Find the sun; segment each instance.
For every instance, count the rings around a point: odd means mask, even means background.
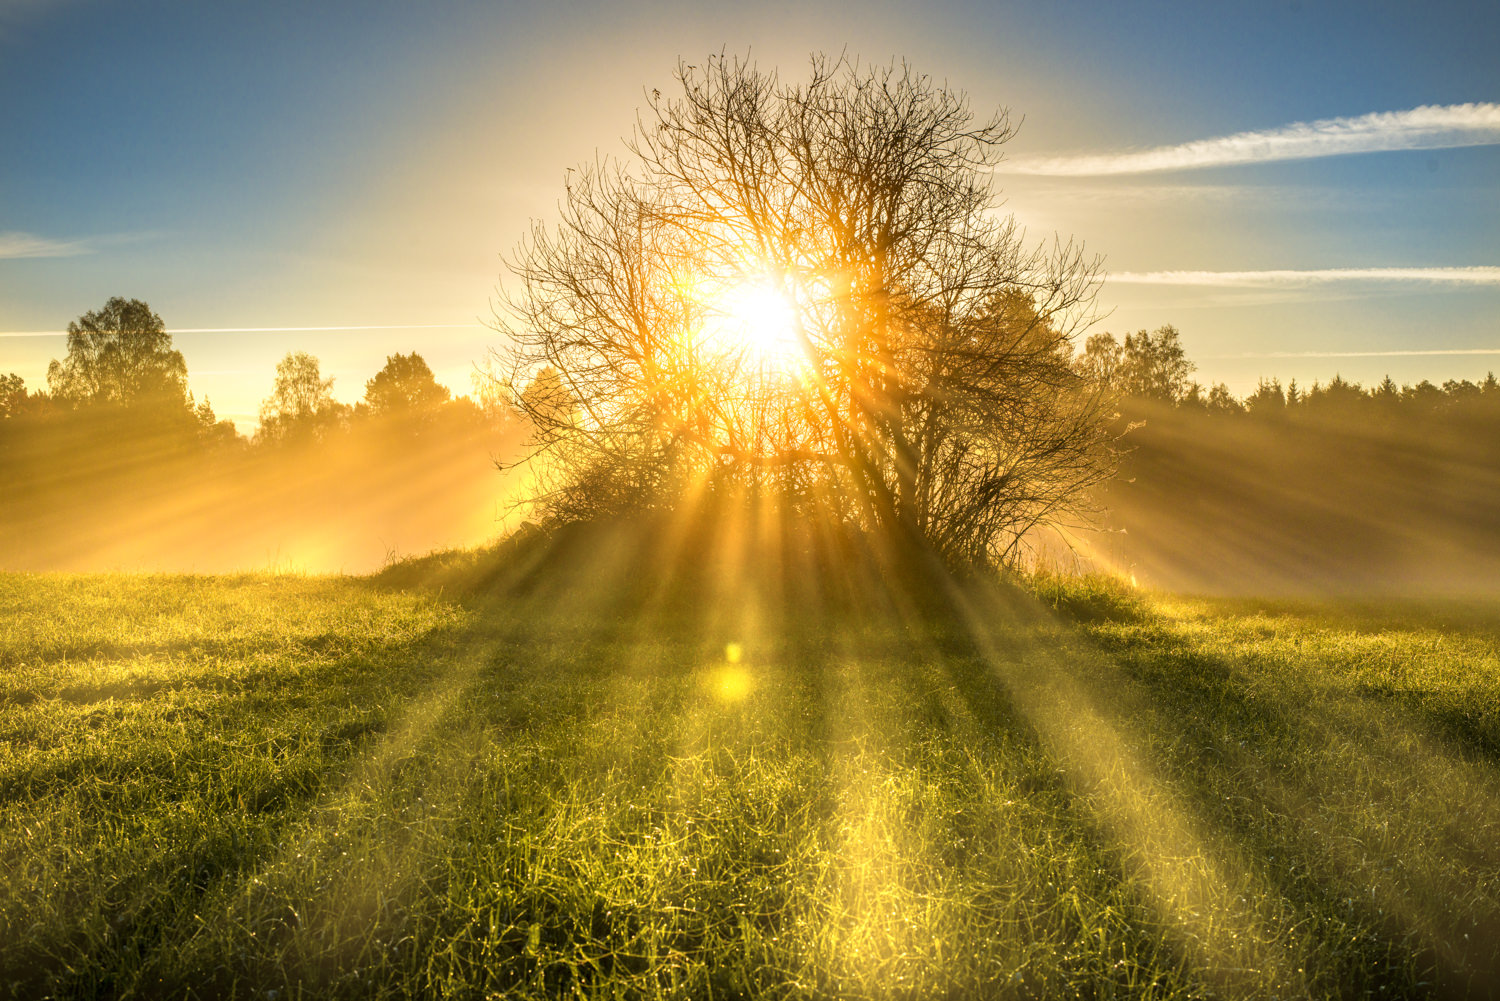
[[[739,354],[760,370],[783,374],[792,373],[806,361],[796,306],[788,295],[768,282],[751,280],[733,284],[716,297],[713,310],[712,337],[723,347]]]

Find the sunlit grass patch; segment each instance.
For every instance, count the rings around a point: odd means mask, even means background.
[[[1461,625],[1409,606],[1363,610],[1202,602],[1053,580],[1050,599],[975,597],[975,621],[904,623],[844,615],[751,628],[724,608],[644,607],[633,617],[566,593],[453,600],[345,579],[25,578],[0,578],[5,707],[0,724],[0,981],[19,994],[220,996],[977,997],[1418,996],[1442,989],[1475,990],[1495,966],[1500,790],[1484,735],[1495,702],[1494,633],[1475,609]],[[1473,714],[1469,730],[1447,721],[1444,698]],[[1398,696],[1371,686],[1399,670]]]
[[[0,934],[9,980],[38,987],[60,975],[73,993],[114,992],[166,935],[181,935],[199,897],[212,886],[247,876],[296,815],[338,779],[343,763],[387,727],[394,711],[439,666],[411,656],[411,645],[459,622],[463,614],[426,596],[370,595],[349,581],[290,578],[199,579],[112,577],[0,577],[0,819],[0,859],[7,876],[0,884]],[[86,960],[107,954],[115,963]]]
[[[1278,603],[1157,597],[1152,616],[1095,622],[1084,629],[1126,683],[1142,696],[1137,722],[1159,741],[1158,759],[1214,825],[1230,834],[1280,895],[1302,908],[1308,936],[1306,969],[1319,989],[1392,990],[1392,981],[1462,992],[1480,989],[1500,975],[1500,726],[1500,673],[1496,672],[1500,608],[1472,603]]]

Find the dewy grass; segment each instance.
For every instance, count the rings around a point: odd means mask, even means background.
[[[457,600],[348,578],[0,577],[0,992],[18,996],[791,998],[1412,996],[1485,991],[1500,941],[1500,675],[1496,609],[1264,605],[1132,595],[1099,582],[1046,581],[1036,595],[978,595],[961,621],[910,623],[841,616],[800,629],[747,623],[721,604],[694,618],[678,602],[627,616],[582,594]]]

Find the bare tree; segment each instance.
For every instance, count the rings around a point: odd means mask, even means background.
[[[680,97],[653,96],[629,146],[630,164],[600,163],[571,175],[559,227],[536,226],[509,266],[517,280],[498,319],[511,386],[550,368],[562,389],[516,400],[535,426],[536,463],[552,473],[540,500],[570,514],[587,508],[589,496],[668,504],[694,484],[767,490],[961,557],[1006,557],[1031,527],[1078,513],[1086,488],[1109,473],[1108,402],[1071,364],[1072,336],[1090,321],[1098,267],[1073,244],[1029,247],[1012,219],[996,215],[990,172],[1013,129],[1004,113],[978,121],[963,96],[902,65],[867,69],[845,60],[814,59],[810,81],[794,84],[722,55],[699,69],[679,66]]]

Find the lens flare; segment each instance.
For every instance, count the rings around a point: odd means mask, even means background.
[[[795,371],[804,359],[797,306],[783,291],[766,281],[748,281],[726,289],[714,302],[708,333],[713,341],[728,350],[743,354],[747,361],[764,372],[787,373]]]
[[[724,704],[734,704],[744,701],[753,691],[754,683],[750,673],[743,665],[723,665],[711,673],[707,680],[708,689],[715,699]]]

